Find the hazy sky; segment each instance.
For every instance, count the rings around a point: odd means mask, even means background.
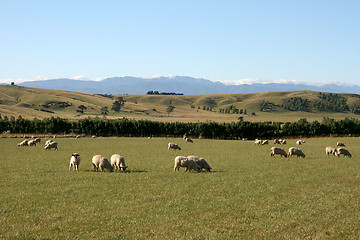
[[[126,76],[147,77],[158,75],[180,75],[228,82],[275,81],[293,81],[309,83],[339,82],[360,85],[360,0],[246,0],[222,1],[182,0],[97,0],[0,0],[0,82],[67,77],[95,79]]]

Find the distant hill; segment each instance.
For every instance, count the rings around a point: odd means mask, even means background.
[[[360,119],[360,95],[352,94],[323,93],[311,91],[289,91],[234,94],[177,95],[131,95],[91,94],[77,92],[6,85],[0,85],[0,111],[1,117],[21,116],[26,119],[56,117],[71,119],[77,119],[91,117],[105,117],[101,114],[102,108],[107,107],[109,113],[105,118],[116,118],[143,119],[156,121],[183,122],[213,121],[220,122],[235,122],[240,120],[251,121],[296,121],[302,118],[306,118],[310,121],[317,120],[321,121],[325,117],[340,119],[347,117]],[[112,110],[113,103],[121,96],[126,102],[119,112]],[[174,112],[168,113],[166,109],[170,105],[174,106]]]
[[[133,95],[144,94],[151,90],[162,92],[171,92],[182,93],[186,95],[213,94],[257,93],[262,92],[285,91],[312,90],[311,91],[338,93],[353,93],[360,94],[360,86],[354,85],[349,86],[333,84],[329,84],[321,86],[308,85],[304,84],[280,83],[259,84],[261,83],[236,85],[226,85],[220,82],[215,82],[200,78],[195,78],[184,76],[177,76],[173,77],[142,78],[132,77],[118,77],[108,78],[101,81],[88,81],[68,79],[58,79],[24,82],[17,85],[22,86],[47,89],[65,90],[69,91],[82,92],[92,94],[100,93],[105,94],[129,94]]]

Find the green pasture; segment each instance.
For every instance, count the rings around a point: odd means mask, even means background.
[[[108,138],[55,139],[59,144],[59,151],[43,149],[45,138],[37,147],[18,147],[17,143],[23,139],[0,139],[0,239],[360,239],[360,138],[342,138],[306,139],[306,143],[300,146],[307,158],[270,157],[271,140],[269,145],[259,146],[250,141],[206,140],[194,139],[194,143],[187,143],[182,139]],[[115,152],[124,156],[129,171],[125,173],[115,172],[94,172],[91,162],[92,155],[100,154],[108,158]],[[179,172],[173,172],[174,158],[179,155],[187,156],[192,154],[204,157],[214,170],[209,173],[184,172],[182,167]],[[344,141],[353,158],[325,156],[325,146],[335,146],[337,141]],[[68,171],[70,155],[75,152],[79,153],[82,159],[78,172]],[[181,151],[167,150],[167,142],[176,142],[182,147]],[[295,146],[295,140],[290,139],[284,149]]]

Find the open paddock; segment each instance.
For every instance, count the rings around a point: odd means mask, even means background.
[[[196,139],[193,144],[186,144],[183,139],[137,138],[57,138],[59,151],[43,149],[44,138],[36,147],[17,147],[18,139],[0,139],[1,153],[0,164],[0,207],[0,239],[325,239],[360,239],[360,138],[332,138],[306,139],[306,143],[299,147],[306,154],[306,158],[270,156],[270,148],[275,144],[255,145],[253,141],[235,141]],[[179,155],[197,155],[205,158],[212,168],[212,172],[190,173],[181,168],[179,172],[173,172],[174,158]],[[115,152],[125,157],[128,172],[94,172],[91,160],[93,155],[100,154],[109,159]],[[344,142],[353,158],[326,156],[325,147],[330,146],[335,147],[338,141]],[[81,161],[78,172],[69,171],[69,160],[73,152],[80,153]],[[170,151],[166,148],[169,141],[180,145],[181,151]],[[296,145],[294,140],[288,140],[287,145],[282,146],[285,150]]]

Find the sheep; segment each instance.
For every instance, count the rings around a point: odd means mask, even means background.
[[[285,150],[279,147],[272,147],[271,150],[271,157],[272,157],[277,154],[278,154],[282,157],[283,156],[287,157],[287,154]]]
[[[327,156],[331,154],[335,155],[336,151],[336,149],[332,147],[326,147],[325,152],[326,150],[326,154]]]
[[[58,150],[58,143],[53,141],[49,143],[50,144],[45,145],[44,149],[47,150],[52,149],[50,148],[55,148],[53,149]]]
[[[168,143],[168,150],[172,149],[177,150],[175,149],[181,150],[180,146],[176,145],[178,144],[172,143]]]
[[[256,139],[254,143],[256,145],[261,145],[262,143],[262,141],[257,139]]]
[[[205,170],[209,172],[211,171],[211,167],[210,166],[206,161],[204,158],[201,158],[197,156],[192,155],[187,157],[188,159],[193,160],[199,165],[200,169],[200,170],[204,168]]]
[[[342,142],[337,142],[336,146],[337,144],[337,147],[346,147],[344,143]]]
[[[277,144],[281,144],[281,139],[274,139],[274,142],[272,143]]]
[[[50,139],[51,140],[47,140],[45,143],[45,146],[51,143],[52,142],[54,141]]]
[[[121,169],[124,173],[125,172],[127,167],[125,163],[124,157],[120,156],[122,155],[117,154],[113,154],[110,159],[111,164],[114,170],[114,167],[116,171],[118,170],[120,171]]]
[[[81,135],[77,135],[76,138],[76,139],[81,138]]]
[[[348,150],[344,148],[338,148],[337,150],[336,148],[335,156],[339,156],[338,157],[342,154],[345,156],[347,156],[351,158],[352,156]]]
[[[193,140],[189,138],[187,138],[185,139],[186,143],[190,142],[188,143],[193,143]]]
[[[94,155],[92,159],[92,163],[94,167],[94,171],[99,171],[99,167],[101,171],[105,171],[103,170],[106,169],[110,171],[111,173],[113,170],[113,168],[111,164],[108,160],[108,159],[100,155]]]
[[[301,140],[297,140],[299,141],[296,141],[297,146],[298,145],[302,145],[302,141]]]
[[[30,140],[27,142],[28,146],[36,146],[36,141],[34,140]]]
[[[283,145],[286,145],[287,141],[284,139],[282,140],[280,140]]]
[[[174,171],[179,171],[180,167],[184,167],[186,168],[185,173],[188,169],[190,173],[192,169],[193,169],[199,172],[201,171],[201,169],[199,165],[193,160],[187,158],[183,156],[177,156],[175,159]]]
[[[269,144],[269,141],[267,140],[263,140],[265,141],[262,141],[261,145]]]
[[[28,140],[24,139],[26,140],[24,140],[16,145],[20,146],[28,146]]]
[[[296,155],[297,157],[301,157],[305,158],[305,154],[301,151],[303,150],[294,147],[290,147],[292,148],[289,148],[288,156],[289,156],[293,157],[291,156]]]
[[[81,160],[80,155],[76,153],[73,153],[70,159],[70,161],[69,170],[71,170],[72,166],[74,171],[78,171],[80,162]]]
[[[41,143],[41,137],[40,139],[39,137],[35,139],[36,144],[37,143]]]

